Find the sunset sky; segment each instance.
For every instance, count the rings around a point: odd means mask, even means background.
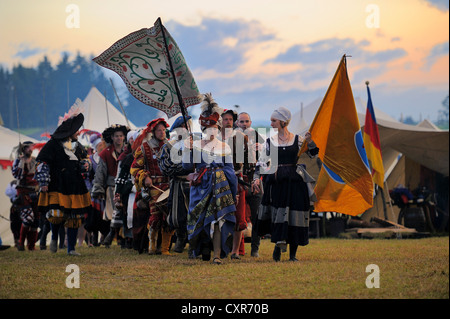
[[[55,65],[61,58],[62,51],[75,56],[78,50],[84,56],[97,56],[119,39],[132,32],[145,27],[151,27],[159,16],[179,45],[202,93],[211,92],[221,106],[226,108],[236,104],[251,114],[255,121],[268,121],[273,109],[283,105],[294,112],[316,99],[323,97],[343,54],[352,56],[348,61],[349,75],[355,97],[367,98],[364,81],[369,80],[374,106],[397,119],[410,115],[416,120],[427,118],[435,122],[442,102],[449,92],[449,1],[415,0],[342,0],[338,1],[268,0],[187,1],[173,0],[158,1],[76,0],[0,0],[0,64],[9,69],[20,63],[25,66],[36,66],[45,54]],[[74,15],[79,9],[79,25],[75,25]]]

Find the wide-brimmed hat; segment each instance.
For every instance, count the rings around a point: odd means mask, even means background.
[[[84,116],[81,112],[77,115],[67,119],[60,124],[57,128],[52,135],[52,138],[56,139],[60,139],[62,140],[68,138],[76,133],[80,128],[83,124],[84,120]]]
[[[111,144],[113,143],[112,138],[112,136],[114,133],[119,131],[123,133],[123,134],[125,138],[130,130],[127,126],[119,124],[114,124],[102,131],[102,136],[106,143]]]
[[[225,109],[223,113],[222,114],[221,113],[222,119],[225,114],[229,114],[232,115],[233,119],[233,122],[236,122],[238,117],[237,111],[236,113],[234,110],[229,109]]]
[[[51,136],[51,138],[64,140],[75,134],[80,128],[83,124],[84,120],[84,116],[82,113],[82,109],[83,109],[81,100],[77,99],[75,103],[64,116],[59,118],[58,126],[55,131]]]

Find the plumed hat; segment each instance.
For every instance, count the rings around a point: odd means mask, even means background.
[[[132,148],[133,153],[142,143],[149,133],[152,133],[158,124],[162,124],[167,128],[169,127],[168,123],[162,118],[158,118],[153,120],[147,124],[147,126],[139,135],[135,140],[133,143]]]
[[[200,125],[204,128],[214,125],[222,126],[221,115],[223,113],[223,109],[219,107],[217,103],[214,100],[211,93],[208,93],[204,95],[203,102],[201,106],[202,113],[200,114],[199,121]]]
[[[64,116],[59,118],[58,126],[53,134],[51,138],[64,140],[73,135],[78,131],[83,124],[84,120],[84,117],[82,113],[82,103],[80,99],[77,99],[74,105],[70,109]]]

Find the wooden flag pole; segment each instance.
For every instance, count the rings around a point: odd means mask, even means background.
[[[188,125],[186,117],[186,111],[184,101],[180,92],[176,78],[171,59],[165,33],[163,24],[162,23],[160,16],[157,20],[161,28],[164,43],[168,58],[170,69],[170,71],[173,77],[176,91],[184,122],[186,127],[192,135],[191,129]]]

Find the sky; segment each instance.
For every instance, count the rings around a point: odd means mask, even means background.
[[[129,1],[107,0],[0,0],[0,64],[8,69],[19,63],[25,66],[36,66],[46,55],[55,66],[66,51],[73,56],[78,52],[86,56],[97,56],[118,40],[134,31],[152,26],[159,16],[178,44],[202,93],[211,92],[221,107],[228,108],[239,104],[239,110],[250,113],[254,122],[269,122],[271,112],[279,106],[285,106],[294,113],[325,94],[343,54],[351,56],[347,59],[348,71],[354,96],[367,100],[365,81],[369,81],[374,106],[395,118],[410,116],[417,121],[427,118],[435,122],[443,101],[449,92],[449,2],[440,0],[342,0],[338,1],[328,0],[309,1],[297,0],[233,0],[221,1],[201,0]]]

